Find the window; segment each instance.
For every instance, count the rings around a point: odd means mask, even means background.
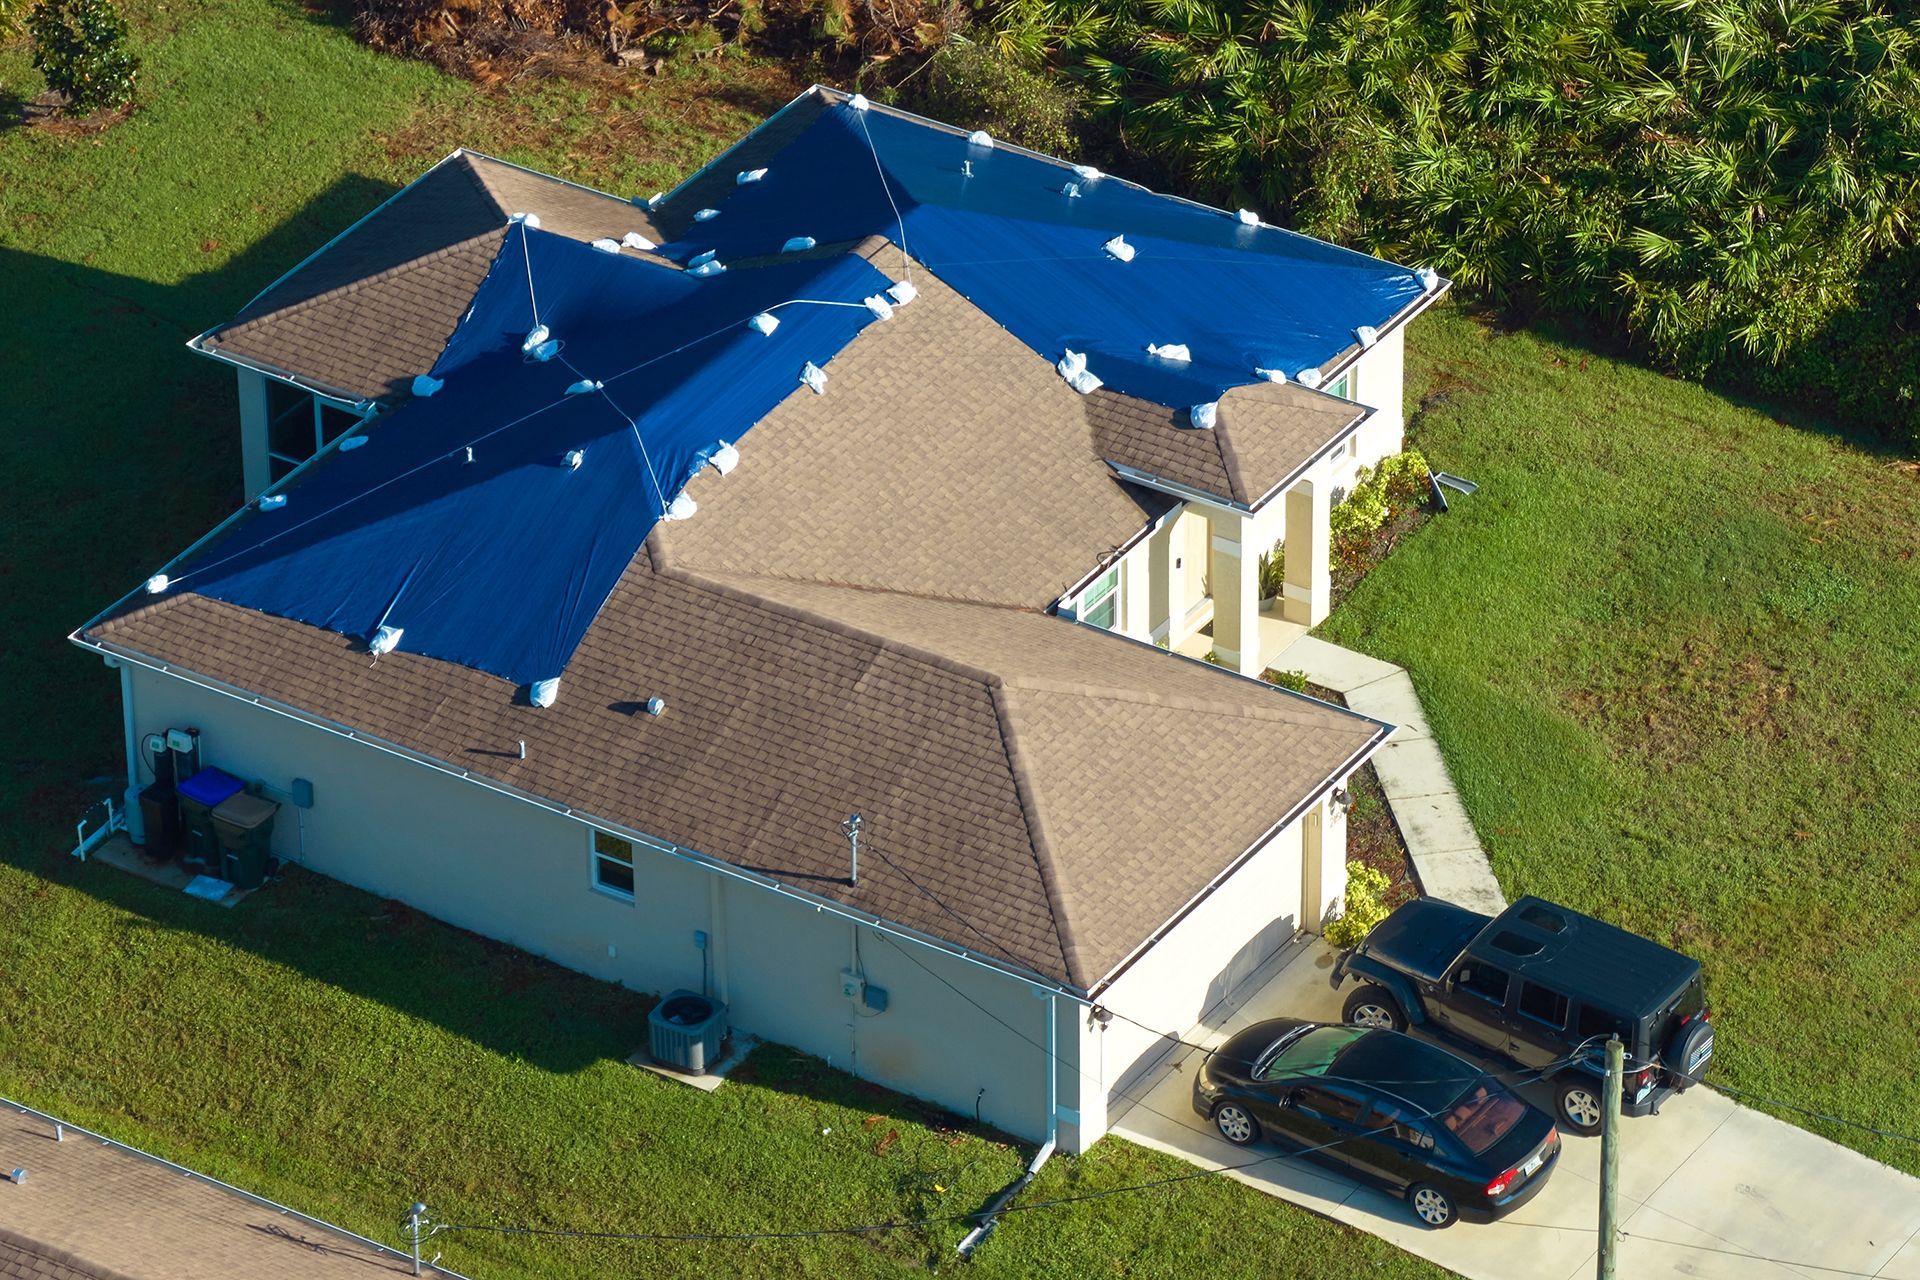
[[[1588,1052],[1597,1052],[1608,1038],[1618,1035],[1630,1054],[1633,1050],[1634,1040],[1630,1023],[1626,1020],[1592,1007],[1582,1006],[1579,1012],[1576,1033],[1581,1041],[1594,1041],[1587,1046]]]
[[[1491,945],[1512,955],[1519,956],[1528,956],[1536,954],[1542,950],[1543,943],[1510,930],[1503,930],[1491,939]]]
[[[1435,1144],[1434,1137],[1422,1127],[1423,1115],[1397,1103],[1375,1100],[1364,1126],[1369,1129],[1388,1129],[1387,1136],[1420,1149],[1431,1149]]]
[[[1455,980],[1456,991],[1470,994],[1497,1006],[1505,1007],[1510,978],[1507,973],[1488,966],[1478,964],[1458,971]]]
[[[1279,1052],[1273,1056],[1257,1074],[1262,1079],[1324,1075],[1342,1052],[1356,1041],[1371,1033],[1365,1028],[1327,1025],[1316,1027],[1285,1042]]]
[[[1523,908],[1519,913],[1519,918],[1529,924],[1547,933],[1558,934],[1566,928],[1566,921],[1564,916],[1539,903],[1534,903]]]
[[[269,379],[267,383],[269,424],[268,429],[268,446],[271,455],[296,464],[311,456],[314,451],[314,401],[311,395],[295,387]]]
[[[319,401],[315,401],[318,432],[317,440],[320,445],[330,444],[359,422],[361,418],[359,414]]]
[[[1565,1025],[1569,1002],[1565,997],[1535,983],[1527,982],[1522,985],[1518,1008],[1521,1014],[1554,1028],[1561,1028]]]
[[[1320,388],[1331,395],[1344,399],[1352,399],[1353,377],[1353,370],[1349,369],[1338,378]]]
[[[1080,620],[1105,629],[1114,629],[1118,623],[1121,597],[1120,586],[1120,565],[1116,564],[1100,576],[1082,595],[1078,611]]]
[[[592,885],[600,891],[629,900],[633,900],[635,889],[634,848],[631,842],[605,832],[595,831],[592,835]]]
[[[1359,1099],[1347,1096],[1322,1088],[1308,1088],[1300,1091],[1297,1105],[1304,1110],[1325,1118],[1351,1123],[1357,1121],[1362,1105]]]
[[[1497,1084],[1472,1085],[1441,1117],[1442,1123],[1476,1155],[1486,1152],[1511,1130],[1526,1113],[1526,1104]]]

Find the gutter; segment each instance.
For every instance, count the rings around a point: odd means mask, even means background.
[[[234,367],[259,373],[325,399],[342,409],[365,411],[377,403],[378,397],[366,397],[304,376],[264,361],[203,345],[204,341],[229,326],[224,324],[207,330],[187,341],[186,346],[194,354]]]
[[[942,940],[825,897],[791,887],[774,878],[741,868],[722,860],[609,819],[605,819],[481,775],[395,743],[155,659],[131,649],[86,638],[83,629],[68,636],[70,642],[109,661],[136,666],[266,710],[302,724],[463,781],[583,825],[613,833],[652,850],[810,906],[815,909],[1019,981],[1043,997],[1061,996],[1083,1005],[1090,1003],[1086,994],[1031,970],[1024,971],[994,957]]]
[[[985,1241],[995,1228],[999,1217],[1011,1202],[1036,1176],[1054,1152],[1056,1142],[1050,1136],[1022,1174],[999,1192],[977,1216],[980,1220],[978,1225],[964,1237],[956,1248],[962,1260],[970,1259],[974,1251]]]

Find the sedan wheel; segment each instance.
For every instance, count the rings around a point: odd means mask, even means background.
[[[1409,1196],[1409,1201],[1416,1214],[1429,1228],[1439,1229],[1452,1225],[1456,1216],[1453,1202],[1444,1192],[1429,1184],[1420,1184],[1413,1188]]]
[[[1229,1102],[1221,1104],[1215,1111],[1213,1118],[1218,1130],[1228,1141],[1241,1146],[1252,1144],[1259,1136],[1259,1128],[1252,1116],[1238,1104]]]
[[[1559,1112],[1567,1125],[1583,1135],[1590,1135],[1600,1131],[1602,1116],[1602,1103],[1594,1088],[1583,1082],[1572,1082],[1561,1086],[1558,1093]]]

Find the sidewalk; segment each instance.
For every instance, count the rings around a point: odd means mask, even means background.
[[[1765,1280],[1854,1276],[1883,1280],[1920,1280],[1920,1181],[1819,1137],[1738,1105],[1702,1086],[1668,1102],[1658,1116],[1627,1120],[1623,1127],[1621,1276],[1633,1280]],[[1570,1136],[1547,1188],[1510,1219],[1433,1231],[1423,1227],[1402,1202],[1304,1160],[1281,1159],[1224,1175],[1357,1227],[1474,1280],[1582,1280],[1595,1274],[1599,1141]],[[1207,1168],[1242,1164],[1276,1148],[1239,1149],[1222,1140],[1190,1105],[1195,1050],[1184,1050],[1133,1093],[1138,1101],[1117,1118],[1113,1133]],[[1338,1021],[1340,997],[1327,984],[1333,953],[1315,939],[1277,955],[1187,1040],[1212,1045],[1250,1022],[1282,1014]]]

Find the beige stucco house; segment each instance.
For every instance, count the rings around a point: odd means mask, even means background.
[[[702,470],[685,488],[699,515],[655,524],[570,658],[558,702],[540,704],[497,675],[243,606],[159,577],[73,634],[120,673],[132,785],[140,736],[177,726],[199,728],[206,759],[290,801],[273,835],[276,855],[597,976],[652,993],[707,984],[739,1027],[1032,1139],[1078,1151],[1106,1132],[1108,1113],[1150,1061],[1297,930],[1316,928],[1344,891],[1344,785],[1392,727],[1252,679],[1328,607],[1327,514],[1360,468],[1400,449],[1402,333],[1439,286],[1324,362],[1318,387],[1264,381],[1228,390],[1204,431],[1185,412],[1103,388],[1087,392],[902,246],[876,236],[821,248],[915,283],[913,304],[862,331],[829,363],[826,395],[798,388],[750,428],[738,467]],[[294,493],[354,438],[402,421],[411,380],[433,367],[522,213],[577,241],[671,244],[824,113],[849,108],[846,96],[812,90],[662,200],[630,203],[463,151],[448,158],[191,345],[237,369],[247,494]],[[1287,580],[1278,600],[1260,599],[1258,557],[1284,542]],[[843,824],[862,816],[857,871]],[[252,502],[210,544],[261,514]]]

